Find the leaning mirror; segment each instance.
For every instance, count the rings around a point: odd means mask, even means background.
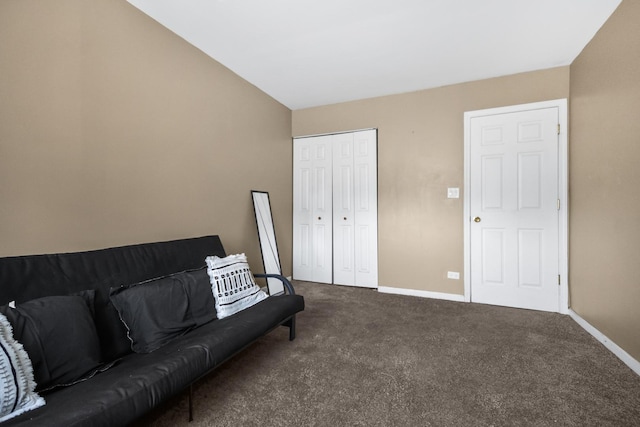
[[[277,245],[275,231],[270,204],[268,192],[251,190],[259,238],[265,274],[282,274]],[[270,295],[276,295],[284,292],[284,287],[280,280],[272,278],[267,278],[267,284]]]

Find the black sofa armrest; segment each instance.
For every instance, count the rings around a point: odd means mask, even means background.
[[[281,275],[277,274],[260,274],[254,274],[254,277],[261,278],[274,278],[280,280],[283,284],[286,290],[285,294],[296,295],[293,286],[287,278]],[[292,341],[295,339],[296,333],[295,318],[295,313],[281,324],[289,328],[289,340]]]
[[[254,274],[254,277],[259,278],[275,278],[280,280],[283,284],[286,289],[288,294],[293,295],[295,295],[295,291],[292,284],[290,282],[287,278],[281,275],[277,274]]]

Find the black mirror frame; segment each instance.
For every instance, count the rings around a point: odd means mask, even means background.
[[[264,270],[265,274],[275,274],[282,275],[282,272],[272,214],[269,197],[269,193],[264,191],[251,190],[252,199],[253,203],[259,240],[263,261]],[[267,284],[270,296],[284,293],[284,288],[282,283],[279,279],[273,278],[267,278]]]

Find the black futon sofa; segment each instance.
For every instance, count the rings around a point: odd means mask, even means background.
[[[206,236],[197,238],[126,246],[85,252],[0,258],[0,306],[15,300],[16,304],[43,297],[74,294],[93,290],[94,306],[93,318],[100,343],[101,360],[105,370],[87,379],[71,385],[40,393],[46,401],[46,405],[6,421],[1,425],[58,426],[114,426],[127,425],[176,394],[187,391],[191,400],[191,385],[205,375],[262,336],[281,325],[289,328],[290,340],[295,339],[295,314],[304,309],[304,301],[285,278],[277,276],[284,282],[285,294],[272,296],[229,317],[213,320],[190,330],[149,353],[133,353],[125,328],[111,302],[109,295],[111,289],[160,277],[204,267],[206,257],[212,255],[224,257],[225,252],[218,236]],[[65,342],[60,345],[73,347],[75,342]],[[255,277],[267,277],[256,273]]]

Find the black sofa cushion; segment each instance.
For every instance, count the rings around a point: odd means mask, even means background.
[[[90,307],[93,301],[93,291],[81,295],[43,297],[19,304],[14,308],[7,306],[0,307],[0,311],[6,316],[13,328],[14,337],[23,345],[32,362],[37,391],[45,390],[64,385],[69,385],[93,375],[100,365],[100,345]]]
[[[132,350],[139,353],[151,352],[177,337],[216,318],[215,304],[206,268],[201,269],[186,271],[134,284],[111,289],[110,298],[124,324],[127,328]]]

